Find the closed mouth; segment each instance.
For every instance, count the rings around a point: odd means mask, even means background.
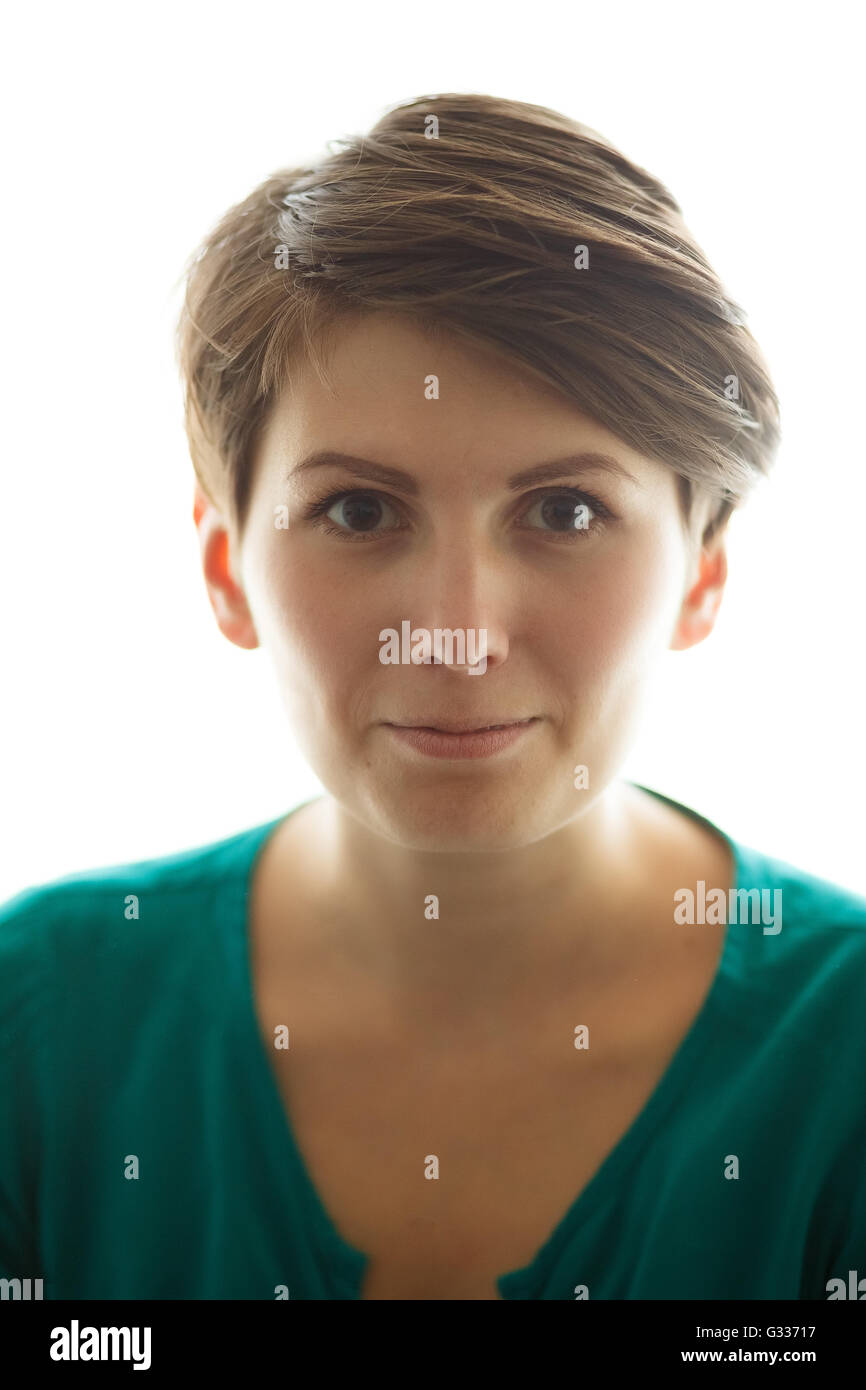
[[[535,716],[526,718],[482,725],[457,725],[419,724],[397,725],[393,727],[421,729],[433,732],[439,732],[449,734],[474,733],[492,731],[516,727],[533,722]]]

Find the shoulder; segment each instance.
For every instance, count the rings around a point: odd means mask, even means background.
[[[866,946],[866,896],[828,879],[813,874],[789,862],[733,841],[737,862],[736,901],[731,897],[731,906],[744,913],[749,906],[759,917],[764,938],[784,938],[790,951],[828,953],[860,959]],[[745,894],[751,894],[751,902],[746,901]]]
[[[850,1107],[861,1093],[866,1059],[866,897],[846,887],[734,841],[737,858],[737,902],[730,893],[725,961],[728,974],[737,987],[731,996],[737,1031],[752,1038],[755,1048],[767,1050],[774,1040],[790,1064],[796,1056],[804,1076],[814,1067],[827,1088],[848,1094]],[[857,1107],[866,1118],[866,1107],[857,1101]]]
[[[214,842],[168,855],[80,871],[25,888],[0,904],[0,1008],[13,987],[19,995],[34,987],[39,973],[78,963],[91,969],[105,951],[115,959],[124,944],[142,940],[142,934],[118,929],[138,923],[158,932],[159,926],[171,927],[179,917],[206,913],[208,903],[218,903],[228,884],[237,883],[242,889],[257,849],[275,822],[268,822]]]

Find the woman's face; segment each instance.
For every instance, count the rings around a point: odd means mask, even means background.
[[[461,851],[511,849],[538,840],[583,813],[611,781],[623,760],[652,670],[666,648],[698,639],[677,636],[684,599],[696,576],[696,554],[683,529],[675,476],[668,468],[642,457],[555,393],[496,354],[450,340],[440,343],[394,315],[372,314],[341,329],[330,364],[333,392],[307,367],[275,405],[259,448],[247,522],[231,557],[253,633],[269,652],[298,741],[323,785],[356,820],[406,848]],[[425,753],[392,726],[478,727],[532,719],[512,743],[489,756],[442,758]],[[443,642],[438,661],[382,663],[383,630],[405,631],[463,630],[470,641],[486,630],[486,659],[473,674]],[[323,451],[353,456],[355,467],[310,459]],[[516,477],[540,465],[563,460],[541,480]],[[610,455],[619,468],[574,457],[588,453]],[[400,473],[385,480],[360,459]]]

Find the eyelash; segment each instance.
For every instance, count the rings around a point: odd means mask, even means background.
[[[396,504],[382,494],[370,489],[346,489],[332,492],[307,506],[303,513],[303,518],[318,525],[325,533],[350,542],[366,542],[378,540],[384,535],[396,534],[403,527],[391,527],[379,532],[354,532],[331,521],[325,514],[338,502],[353,497],[374,498],[396,508]],[[545,530],[541,528],[527,528],[557,539],[573,543],[600,529],[613,518],[613,514],[600,499],[583,490],[564,487],[538,492],[529,508],[538,502],[553,497],[566,497],[589,506],[594,515],[587,528],[574,527],[566,531]]]

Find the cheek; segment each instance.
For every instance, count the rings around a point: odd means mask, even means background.
[[[270,654],[287,693],[306,691],[322,703],[340,702],[340,686],[350,692],[357,687],[358,670],[378,652],[377,627],[364,602],[363,586],[345,583],[334,571],[334,566],[318,567],[310,548],[288,542],[285,531],[277,531],[272,535],[265,533],[249,558],[249,574],[253,576],[246,589],[260,639]]]
[[[667,647],[681,600],[684,558],[681,540],[661,530],[628,537],[624,543],[610,548],[593,563],[594,557],[588,557],[576,567],[572,582],[559,584],[555,611],[562,620],[552,625],[546,619],[555,651],[568,662],[579,684],[628,682],[658,660]]]

